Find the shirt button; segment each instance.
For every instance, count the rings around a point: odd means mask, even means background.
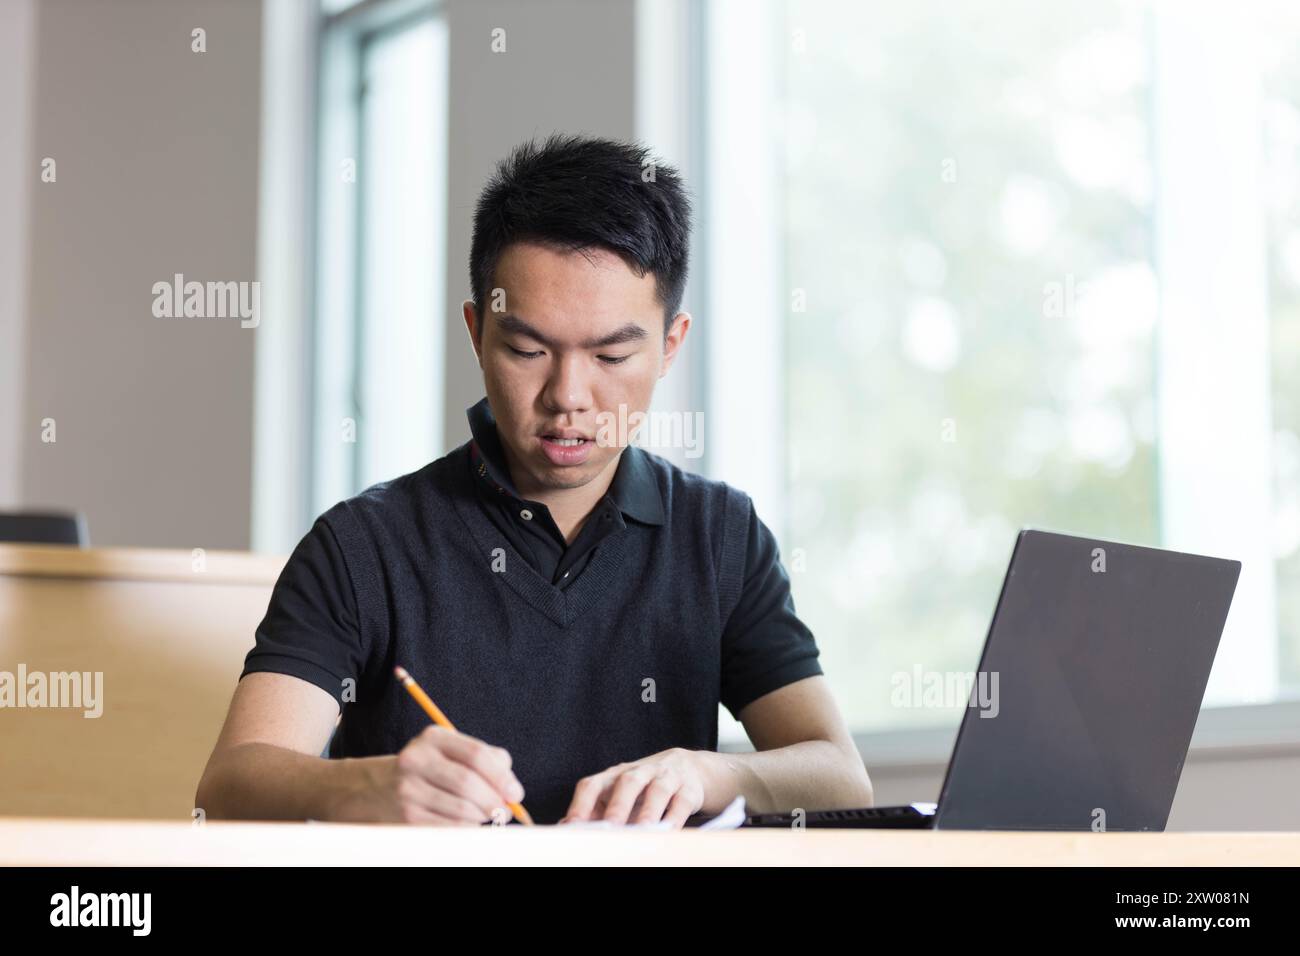
[[[531,520],[533,516],[532,512],[528,509],[522,509],[520,512],[520,517],[525,520]]]
[[[562,575],[563,578],[567,578],[571,572],[567,571]]]

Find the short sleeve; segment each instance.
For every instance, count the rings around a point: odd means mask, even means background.
[[[288,559],[274,587],[265,617],[256,629],[255,645],[246,657],[241,677],[254,672],[276,672],[304,679],[331,694],[342,707],[346,680],[352,678],[354,688],[363,669],[364,659],[354,587],[342,549],[328,522],[321,516],[301,540]]]
[[[788,576],[780,561],[776,539],[770,530],[756,515],[751,499],[749,503],[748,536],[743,583],[740,597],[724,628],[721,644],[721,703],[738,719],[741,710],[756,699],[796,681],[823,673],[818,660],[819,651],[812,633],[796,614]]]

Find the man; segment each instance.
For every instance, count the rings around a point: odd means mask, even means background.
[[[742,491],[682,470],[620,437],[610,422],[639,420],[685,339],[692,317],[679,309],[688,267],[690,204],[676,171],[652,164],[642,147],[595,138],[558,135],[517,148],[486,186],[476,209],[470,263],[473,298],[462,306],[470,341],[484,376],[486,398],[468,410],[472,440],[415,472],[375,486],[325,511],[294,550],[275,588],[195,800],[209,817],[284,818],[476,825],[499,818],[507,801],[522,801],[535,821],[683,822],[694,813],[714,814],[740,794],[753,812],[871,805],[870,780],[822,676],[814,638],[797,618],[774,538]],[[719,702],[743,722],[756,753],[716,753]],[[453,732],[433,725],[393,676],[394,666],[405,667],[457,727]]]

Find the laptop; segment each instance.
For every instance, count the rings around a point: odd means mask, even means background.
[[[1241,568],[1241,562],[1035,530],[1023,530],[1018,535],[937,803],[805,812],[800,825],[811,828],[930,828],[937,829],[1162,831],[1165,827]],[[744,827],[795,827],[794,814],[750,815]]]

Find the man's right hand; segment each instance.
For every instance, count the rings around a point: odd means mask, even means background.
[[[512,760],[509,751],[456,731],[431,724],[395,755],[376,764],[369,791],[359,797],[369,803],[374,818],[390,822],[441,825],[478,825],[496,820],[508,822],[512,815],[506,802],[521,802],[525,791],[511,769]],[[353,802],[347,816],[371,815]]]

